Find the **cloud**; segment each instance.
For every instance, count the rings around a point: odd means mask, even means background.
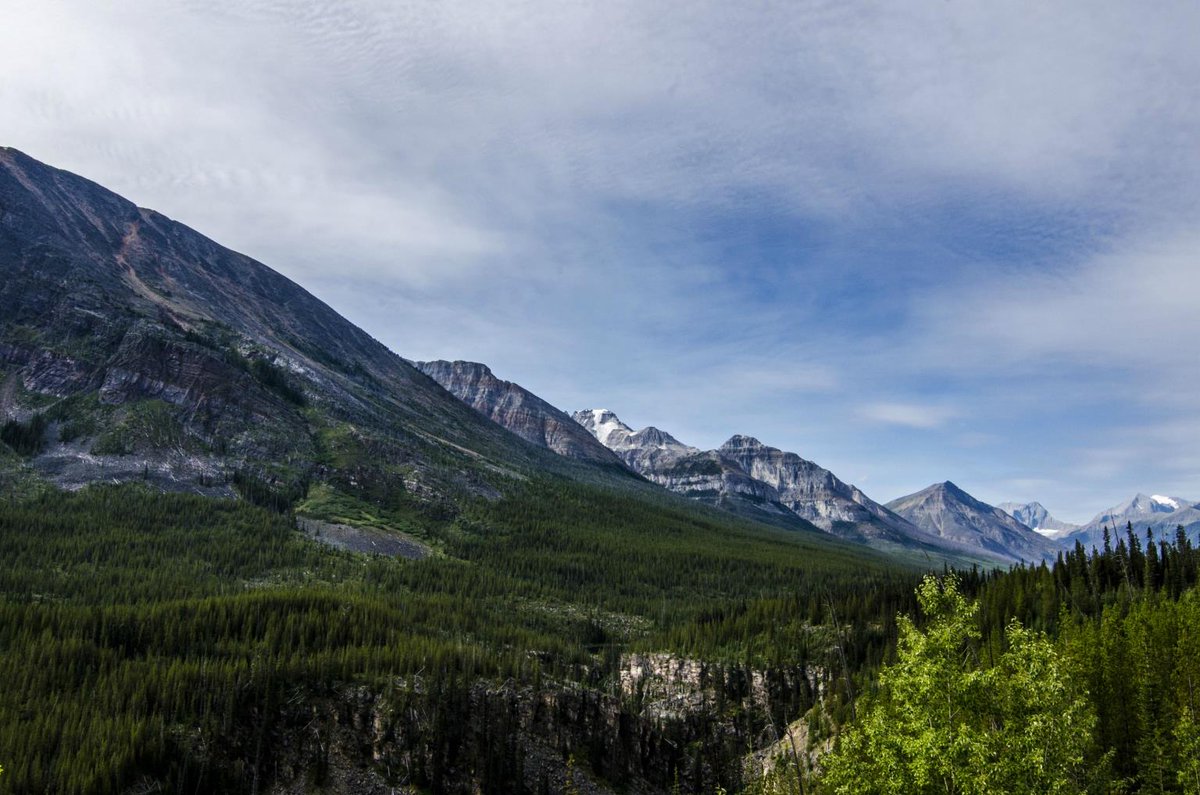
[[[1178,397],[1177,389],[1200,385],[1200,379],[1190,365],[1200,336],[1200,321],[1192,298],[1200,289],[1200,235],[1190,229],[1128,240],[1070,270],[1023,273],[1017,278],[1003,271],[989,279],[928,293],[917,300],[916,313],[927,347],[926,353],[934,367],[958,366],[1027,375],[1053,366],[1118,374],[1143,396]],[[1172,394],[1156,392],[1168,386]]]
[[[871,422],[893,425],[922,430],[928,430],[942,427],[950,420],[959,416],[956,411],[948,407],[893,403],[874,403],[859,407],[858,416]]]

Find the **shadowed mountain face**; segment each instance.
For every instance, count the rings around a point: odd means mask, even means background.
[[[486,365],[462,361],[414,362],[415,367],[439,383],[442,387],[486,417],[529,442],[549,449],[568,458],[602,464],[620,465],[618,457],[566,414],[519,385],[496,378]]]
[[[246,470],[277,487],[319,476],[354,490],[406,489],[431,497],[459,492],[489,495],[517,469],[565,465],[483,419],[392,352],[284,276],[153,211],[140,208],[90,181],[44,165],[12,149],[0,149],[0,307],[0,421],[49,422],[28,450],[25,465],[50,480],[69,487],[96,480],[144,478],[167,488],[229,493],[230,473]]]
[[[1005,512],[976,499],[948,481],[887,503],[887,507],[927,532],[949,540],[978,547],[1015,562],[1022,560],[1034,562],[1053,558],[1058,546],[1041,536]]]

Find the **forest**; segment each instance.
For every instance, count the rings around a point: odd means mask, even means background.
[[[533,478],[516,495],[473,503],[454,516],[398,504],[374,505],[319,487],[285,505],[160,493],[137,485],[95,486],[70,494],[52,490],[0,500],[0,791],[86,793],[223,791],[264,792],[283,781],[325,787],[351,745],[393,785],[417,792],[558,792],[595,780],[617,791],[637,785],[682,792],[963,792],[998,791],[990,778],[971,789],[969,768],[994,769],[995,736],[1024,736],[1041,713],[1025,702],[979,706],[965,685],[955,736],[978,733],[983,751],[964,757],[959,787],[947,789],[931,778],[857,780],[839,762],[872,747],[872,717],[895,709],[903,677],[933,666],[949,677],[985,677],[995,692],[1037,660],[1061,686],[1057,701],[1078,712],[1061,776],[1047,792],[1197,792],[1196,684],[1200,683],[1200,605],[1194,592],[1200,555],[1185,537],[1143,541],[1130,533],[1094,553],[1078,547],[1049,566],[946,572],[932,587],[921,572],[828,540],[719,519],[680,500],[630,500],[609,488]],[[337,551],[295,531],[295,508],[333,520],[368,511],[376,522],[402,527],[433,550],[423,561]],[[662,710],[649,694],[621,689],[622,674],[638,654],[702,661],[703,703],[694,709]],[[742,764],[751,738],[770,737],[795,720],[808,720],[810,749],[832,751],[783,759],[761,778]],[[949,668],[917,640],[938,631]],[[895,728],[898,758],[911,762]]]
[[[947,573],[941,580],[929,576],[917,590],[922,614],[916,621],[901,616],[898,646],[864,696],[856,717],[839,727],[839,737],[818,772],[803,764],[783,765],[751,786],[753,792],[918,793],[1058,792],[1200,793],[1200,691],[1200,596],[1196,590],[1200,554],[1180,527],[1172,539],[1139,538],[1129,525],[1123,536],[1106,531],[1103,549],[1089,551],[1078,545],[1048,566],[1019,566],[1007,571]]]

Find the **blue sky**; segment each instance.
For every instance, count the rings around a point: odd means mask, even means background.
[[[985,501],[1040,499],[1059,518],[1080,521],[1143,490],[1200,500],[1200,416],[1197,412],[1200,272],[1200,6],[1194,2],[1133,3],[849,2],[728,3],[568,2],[481,3],[305,2],[84,2],[9,0],[0,32],[0,142],[94,179],[285,272],[406,357],[478,359],[565,409],[608,407],[637,428],[651,423],[703,448],[743,432],[816,461],[883,501],[949,478]]]

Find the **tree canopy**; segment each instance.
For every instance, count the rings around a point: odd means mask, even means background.
[[[1005,629],[1006,648],[992,666],[984,665],[979,655],[980,637],[976,619],[978,606],[960,593],[958,580],[952,575],[939,579],[927,576],[916,592],[928,624],[923,630],[908,617],[901,617],[897,660],[880,674],[878,690],[826,761],[825,785],[836,793],[913,795],[919,793],[965,795],[1001,792],[1073,793],[1084,790],[1083,762],[1095,720],[1084,694],[1074,689],[1053,646],[1042,633],[1030,631],[1014,620]]]

